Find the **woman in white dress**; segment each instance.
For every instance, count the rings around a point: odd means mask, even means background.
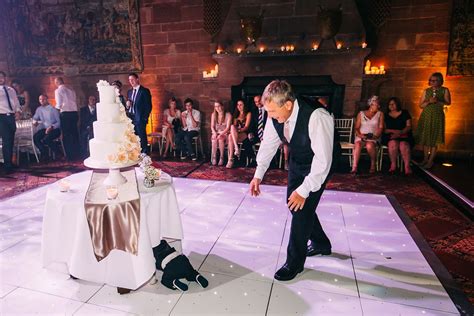
[[[166,138],[165,147],[163,153],[163,157],[166,157],[171,147],[174,151],[175,147],[175,143],[174,141],[175,137],[175,133],[179,128],[181,112],[177,107],[177,100],[173,97],[169,99],[168,108],[164,110],[163,115],[163,123],[162,136]]]
[[[377,147],[384,128],[384,116],[380,109],[380,102],[378,96],[373,95],[368,101],[369,108],[364,111],[360,111],[357,116],[355,126],[355,146],[353,152],[353,165],[351,173],[357,173],[359,158],[360,160],[361,149],[365,146],[370,158],[370,173],[375,173]]]

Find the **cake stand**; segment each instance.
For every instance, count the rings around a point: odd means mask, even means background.
[[[96,161],[90,158],[84,159],[84,166],[95,169],[108,169],[109,173],[103,183],[107,186],[116,186],[121,185],[127,182],[127,179],[121,174],[120,169],[125,168],[136,165],[139,161],[130,162],[122,164],[113,164],[102,162]]]

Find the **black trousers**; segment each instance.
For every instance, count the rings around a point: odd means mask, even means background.
[[[134,124],[135,134],[140,137],[141,152],[144,153],[148,154],[149,153],[147,136],[146,129],[146,123],[136,122]]]
[[[48,156],[48,147],[53,150],[53,141],[58,138],[61,134],[61,133],[60,129],[55,129],[51,130],[48,134],[45,133],[47,129],[42,129],[36,132],[33,137],[34,142],[36,146],[37,147],[38,147],[40,151],[42,156]]]
[[[77,110],[73,112],[64,112],[60,113],[60,119],[61,129],[66,157],[69,160],[74,160],[79,158],[79,150],[80,144],[79,144],[78,121],[78,115]]]
[[[8,115],[4,114],[0,114],[0,136],[2,139],[2,151],[4,162],[4,166],[7,170],[12,167],[12,161],[14,142],[16,127],[15,118],[14,114]]]
[[[305,202],[304,208],[296,212],[291,211],[292,217],[289,242],[287,249],[287,258],[286,263],[292,268],[297,269],[304,266],[306,258],[307,246],[308,240],[312,241],[317,248],[330,248],[331,244],[323,229],[316,213],[316,209],[326,185],[327,179],[326,180],[318,191],[310,193]],[[288,178],[287,199],[288,199],[292,192],[298,188],[302,183],[304,179],[304,176],[290,172],[293,166],[290,165],[290,169]]]
[[[195,154],[193,149],[192,142],[193,137],[195,137],[199,135],[199,131],[188,131],[180,130],[178,134],[177,134],[175,138],[175,142],[177,147],[177,150],[182,152],[182,154],[189,156],[193,155]],[[183,145],[185,146],[183,149]]]

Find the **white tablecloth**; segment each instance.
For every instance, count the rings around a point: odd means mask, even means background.
[[[153,189],[143,187],[143,175],[140,170],[136,168],[138,188],[140,196],[140,229],[138,247],[138,256],[118,250],[112,250],[108,256],[99,262],[95,258],[84,207],[84,199],[93,171],[87,171],[72,175],[66,178],[71,184],[71,190],[66,193],[60,192],[57,184],[53,184],[47,193],[43,223],[42,242],[42,263],[46,268],[53,263],[66,263],[69,273],[80,279],[130,289],[136,289],[148,281],[155,271],[155,260],[153,256],[152,248],[158,245],[163,238],[181,240],[183,236],[182,226],[176,196],[171,177],[164,173]]]

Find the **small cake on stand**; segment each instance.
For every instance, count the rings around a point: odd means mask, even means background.
[[[139,137],[134,132],[134,127],[131,121],[126,115],[125,110],[120,101],[115,87],[110,85],[107,81],[102,80],[97,83],[100,103],[98,103],[96,108],[97,114],[97,120],[93,124],[93,129],[94,137],[89,141],[90,155],[84,162],[85,166],[96,169],[109,169],[109,176],[104,180],[104,185],[113,185],[117,186],[123,184],[128,180],[120,173],[120,169],[129,167],[135,165],[139,162],[141,149]]]

